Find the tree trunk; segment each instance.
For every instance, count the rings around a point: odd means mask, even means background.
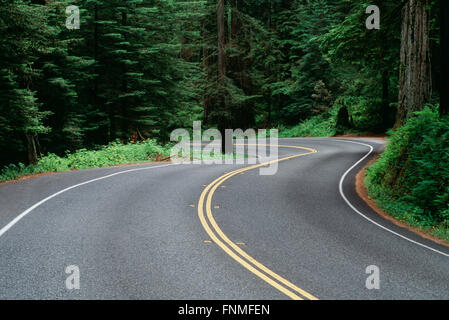
[[[206,76],[206,81],[208,81],[209,75],[208,68],[209,62],[208,64],[209,56],[208,58],[209,52],[206,44],[204,44],[203,49],[203,67],[204,73]],[[208,123],[208,119],[209,101],[209,96],[206,88],[206,91],[203,96],[203,109],[204,117],[203,121],[205,125]]]
[[[441,71],[440,94],[440,115],[445,115],[449,114],[449,52],[449,0],[440,0],[440,32],[441,60]]]
[[[269,87],[267,97],[267,128],[271,128],[272,126],[272,91]],[[273,44],[272,37],[272,20],[271,22],[273,9],[272,6],[272,1],[270,1],[270,4],[268,10],[268,23],[267,21],[270,37],[270,41],[269,39],[270,45],[270,52],[272,49]],[[268,70],[267,79],[272,77],[271,63],[270,62],[268,66]],[[270,83],[271,83],[271,79],[270,79]]]
[[[339,109],[337,116],[336,131],[336,135],[338,135],[345,134],[347,130],[351,127],[351,124],[349,112],[347,107],[345,106],[344,106]]]
[[[28,160],[29,164],[36,164],[38,161],[37,150],[35,141],[33,135],[29,133],[26,133],[27,146]]]
[[[399,93],[398,110],[396,119],[395,128],[399,127],[409,118],[413,116],[414,112],[421,110],[430,99],[432,89],[430,51],[430,18],[427,9],[430,0],[409,0],[403,8],[402,17],[402,35],[401,39]]]
[[[389,74],[388,70],[384,69],[382,72],[382,107],[381,114],[383,121],[383,129],[391,128],[392,122],[392,118],[390,115],[390,106],[389,108],[390,103],[389,86]]]
[[[95,69],[97,72],[98,62],[98,41],[99,43],[98,36],[98,8],[97,4],[95,4],[94,11],[94,51]],[[95,76],[94,85],[94,99],[95,107],[98,107],[98,86],[99,78],[98,76],[99,75]]]
[[[225,0],[218,0],[217,9],[217,23],[218,45],[218,78],[220,85],[223,85],[225,81],[225,71],[226,73],[225,64],[225,17],[224,13],[225,7]]]
[[[120,132],[121,138],[125,140],[128,138],[128,117],[129,119],[127,112],[127,99],[125,98],[126,99],[122,99],[121,103]],[[127,77],[126,73],[128,72],[127,66],[124,62],[122,68],[122,80],[121,89],[123,96],[124,94],[125,96],[128,91],[128,84]],[[122,24],[126,29],[127,21],[127,16],[126,12],[122,12]]]
[[[387,46],[388,41],[386,31],[381,29],[381,44],[379,60],[379,69],[381,73],[382,91],[382,108],[380,114],[383,121],[381,130],[385,130],[389,128],[393,125],[392,120],[393,120],[390,114],[390,96],[389,92],[390,88],[390,72],[388,64],[386,61],[387,51],[388,51]]]
[[[217,7],[217,21],[218,51],[218,61],[217,65],[218,73],[218,97],[219,109],[223,111],[223,113],[220,118],[218,126],[219,131],[222,133],[222,152],[231,151],[226,147],[227,143],[225,133],[225,129],[228,129],[227,108],[226,104],[225,89],[226,66],[225,57],[225,45],[226,41],[225,28],[226,28],[225,21],[225,0],[218,0]]]

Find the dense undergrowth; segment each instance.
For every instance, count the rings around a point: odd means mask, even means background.
[[[396,218],[408,224],[429,232],[438,237],[449,241],[449,117],[440,118],[437,111],[427,108],[408,121],[405,125],[391,134],[391,138],[387,148],[378,161],[368,168],[365,182],[370,196],[377,200],[378,204],[387,212]]]
[[[336,135],[337,131],[337,118],[339,107],[334,107],[329,110],[325,113],[313,116],[303,121],[296,125],[291,127],[279,126],[279,137],[282,138],[305,137],[330,137]]]
[[[340,110],[342,109],[342,105],[336,105],[324,113],[313,116],[292,127],[280,126],[278,127],[279,131],[279,137],[283,138],[304,137],[329,137],[346,134],[365,135],[370,132],[374,134],[383,132],[385,131],[373,130],[375,126],[366,126],[365,122],[369,120],[368,117],[364,117],[356,116],[357,112],[351,113],[351,123],[348,118],[348,123],[345,124],[339,123],[338,119]],[[345,117],[349,118],[349,114]]]
[[[114,142],[97,150],[80,149],[73,153],[68,153],[63,157],[53,154],[49,154],[40,158],[37,164],[25,165],[21,163],[17,165],[12,164],[3,168],[0,172],[0,181],[14,180],[22,176],[47,172],[66,171],[78,169],[83,169],[104,167],[116,165],[158,160],[170,156],[170,146],[161,146],[154,140],[146,140],[146,141],[129,144],[123,144],[118,142]]]
[[[335,125],[335,119],[331,117],[327,118],[320,116],[317,116],[310,118],[293,127],[288,128],[282,127],[279,128],[279,138],[296,137],[325,137],[334,136],[336,132]]]

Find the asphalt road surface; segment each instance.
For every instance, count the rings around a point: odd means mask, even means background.
[[[354,184],[355,174],[374,154],[383,148],[383,142],[376,139],[352,139],[355,143],[338,139],[280,139],[279,145],[302,147],[298,148],[280,147],[278,171],[274,176],[260,176],[258,166],[242,165],[178,165],[154,164],[96,169],[56,174],[0,185],[0,299],[291,299],[449,299],[449,249],[422,238],[385,220],[370,209],[356,194]],[[72,265],[79,267],[80,289],[70,290],[66,286],[66,267]],[[379,271],[380,288],[370,290],[366,288],[367,266],[376,266]]]

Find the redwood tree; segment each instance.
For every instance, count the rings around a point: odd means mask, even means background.
[[[431,95],[432,88],[431,69],[430,38],[430,15],[428,11],[429,0],[408,0],[403,8],[402,17],[402,32],[401,41],[400,64],[399,94],[398,109],[395,128],[399,127],[409,118],[413,116],[414,112],[421,110],[425,103],[429,102]]]
[[[449,90],[446,89],[449,87],[449,59],[448,61],[449,53],[449,0],[440,0],[440,32],[441,60],[441,73],[440,96],[440,114],[443,115],[449,114]]]

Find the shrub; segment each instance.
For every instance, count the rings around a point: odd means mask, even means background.
[[[0,181],[14,180],[21,176],[45,172],[67,171],[73,169],[83,169],[110,166],[121,164],[141,162],[155,160],[158,156],[167,157],[170,155],[170,146],[162,146],[157,144],[155,140],[146,140],[146,141],[130,144],[122,144],[118,142],[114,142],[97,150],[80,149],[73,153],[67,152],[64,157],[60,157],[54,154],[49,154],[39,159],[37,165],[25,165],[21,163],[17,165],[12,164],[3,168],[0,172]]]
[[[279,137],[283,138],[290,137],[325,137],[334,136],[336,132],[336,128],[335,127],[336,123],[335,116],[327,117],[320,115],[308,119],[304,121],[296,126],[290,128],[280,127],[279,130]]]
[[[418,208],[419,214],[413,214],[420,221],[429,221],[440,224],[448,224],[449,220],[449,117],[440,118],[437,112],[429,108],[425,108],[403,126],[391,135],[391,140],[387,148],[378,161],[368,168],[366,181],[370,194],[376,198],[389,197],[398,199],[403,202],[408,203]]]

